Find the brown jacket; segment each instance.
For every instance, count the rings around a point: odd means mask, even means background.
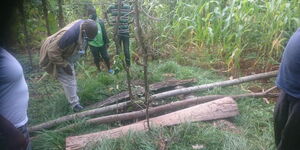
[[[83,40],[82,35],[81,31],[79,37],[77,42],[63,49],[61,49],[58,45],[58,43],[61,38],[68,29],[73,25],[80,20],[76,20],[54,34],[50,36],[44,41],[40,50],[40,61],[39,63],[41,68],[51,75],[56,76],[58,66],[59,67],[65,67],[70,63],[66,60],[75,53],[78,53],[78,51],[82,46]],[[81,26],[80,28],[80,32],[81,30]]]

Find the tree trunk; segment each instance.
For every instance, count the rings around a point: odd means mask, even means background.
[[[270,71],[272,72],[261,73],[253,75],[243,77],[231,80],[217,82],[203,85],[191,87],[175,90],[165,92],[153,95],[149,98],[152,100],[156,100],[161,99],[168,97],[175,96],[183,94],[190,94],[188,93],[203,91],[218,87],[222,87],[234,85],[239,84],[246,82],[262,79],[274,77],[277,75],[278,71]]]
[[[44,19],[46,24],[47,34],[49,37],[51,34],[49,24],[48,16],[47,1],[46,0],[42,0],[42,5],[43,9]]]
[[[149,117],[149,106],[150,102],[149,97],[149,92],[148,75],[148,51],[146,46],[144,42],[144,38],[142,30],[140,23],[140,18],[139,13],[140,15],[139,6],[138,0],[135,0],[134,2],[135,4],[135,8],[134,6],[135,12],[135,23],[137,34],[137,40],[139,48],[142,49],[143,53],[143,60],[144,78],[144,93],[145,97],[146,111],[146,115],[147,125],[150,130]]]
[[[24,1],[21,1],[22,4],[19,5],[19,10],[22,17],[21,18],[22,23],[23,25],[25,40],[26,41],[25,46],[25,50],[26,48],[29,56],[30,66],[30,70],[31,70],[33,66],[32,57],[32,53],[30,48],[29,47],[30,38],[28,34],[27,25],[27,17],[26,12],[24,8],[25,6]]]
[[[153,127],[159,127],[170,126],[189,122],[204,121],[219,119],[233,117],[238,115],[238,108],[236,103],[231,97],[225,97],[227,98],[220,99],[210,102],[203,104],[198,105],[178,111],[150,119],[151,125]],[[77,150],[85,147],[88,143],[92,143],[108,138],[117,138],[127,134],[130,131],[146,131],[149,129],[145,125],[145,120],[129,125],[105,131],[87,134],[79,136],[67,137],[66,140],[66,150]]]
[[[63,4],[63,0],[58,0],[58,17],[59,27],[62,28],[65,26],[64,18],[62,6]]]
[[[238,99],[248,97],[258,97],[273,96],[277,96],[279,95],[275,95],[269,94],[270,91],[274,89],[273,87],[265,92],[257,93],[253,93],[237,95],[212,95],[199,97],[191,98],[179,101],[174,102],[172,103],[159,106],[152,108],[149,109],[149,115],[156,114],[160,114],[165,112],[169,112],[178,110],[191,106],[201,104],[225,97],[231,97],[237,100]],[[95,124],[110,123],[117,121],[130,120],[131,120],[146,116],[146,110],[139,110],[141,111],[137,111],[119,114],[106,116],[90,119],[85,122],[85,125]],[[60,132],[77,127],[79,125],[77,124],[72,124],[65,127],[61,128],[57,130],[56,131]]]

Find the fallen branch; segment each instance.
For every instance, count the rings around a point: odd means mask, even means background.
[[[252,97],[256,98],[258,97],[273,96],[277,96],[279,95],[270,94],[268,93],[276,88],[277,87],[274,87],[269,89],[264,92],[256,93],[252,93],[237,95],[214,95],[198,97],[188,99],[180,101],[177,101],[172,103],[159,106],[155,107],[149,109],[149,115],[162,113],[168,111],[172,111],[177,110],[188,107],[194,105],[205,103],[214,100],[226,97],[231,97],[237,100],[238,99],[248,97]],[[85,125],[95,124],[110,123],[116,121],[131,120],[136,119],[141,117],[145,117],[146,113],[146,110],[141,110],[132,112],[125,113],[106,116],[90,119],[85,122]],[[56,131],[60,132],[74,128],[80,125],[81,124],[72,124],[65,127],[61,128],[57,130]]]
[[[159,127],[170,126],[188,122],[203,121],[219,119],[224,118],[234,117],[234,116],[238,115],[238,108],[236,103],[231,97],[225,97],[227,98],[220,99],[210,102],[203,104],[198,105],[178,111],[150,119],[151,125],[153,127]],[[147,131],[148,129],[145,124],[145,120],[129,125],[105,131],[87,134],[79,136],[67,137],[66,140],[66,150],[77,150],[85,147],[89,143],[93,143],[101,140],[105,138],[117,138],[122,136],[126,134],[130,131]]]
[[[149,85],[150,91],[155,91],[162,90],[167,88],[171,88],[179,85],[183,85],[191,83],[195,83],[196,81],[196,79],[187,79],[185,80],[170,80],[156,83]],[[86,108],[91,108],[102,107],[119,101],[124,100],[129,98],[129,93],[127,90],[116,95],[110,97],[105,100],[98,102]],[[135,90],[133,90],[133,95],[140,95],[144,94],[144,89],[143,87],[139,87]]]

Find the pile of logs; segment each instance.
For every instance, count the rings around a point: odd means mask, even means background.
[[[153,117],[150,120],[151,126],[156,127],[171,126],[187,122],[204,121],[227,118],[236,116],[238,113],[238,108],[235,100],[247,97],[275,97],[279,95],[270,93],[275,87],[259,93],[252,93],[237,95],[212,95],[197,97],[185,98],[178,101],[149,108],[149,115]],[[88,107],[90,110],[85,111],[61,117],[29,128],[30,133],[46,129],[53,129],[60,132],[78,126],[75,124],[71,124],[62,128],[54,129],[58,125],[64,122],[86,117],[95,117],[85,121],[86,124],[96,124],[111,123],[116,121],[129,120],[134,120],[146,117],[145,109],[117,114],[103,116],[104,113],[110,112],[131,106],[133,102],[129,98],[128,92],[123,92],[107,99]],[[196,82],[196,79],[180,80],[171,80],[157,83],[150,85],[150,89],[154,94],[150,97],[151,103],[162,99],[176,96],[189,94],[195,92],[204,91],[218,87],[222,87],[229,86],[251,81],[274,77],[277,75],[277,71],[262,73],[225,81],[222,81],[198,86],[186,87],[175,89],[175,87],[187,85]],[[144,120],[132,124],[109,130],[77,136],[67,137],[66,142],[66,149],[71,150],[84,148],[89,143],[96,142],[105,138],[116,138],[126,134],[129,130],[136,131],[148,131],[147,126]],[[144,89],[140,87],[132,93],[137,96],[143,96]],[[158,113],[163,115],[157,117]]]

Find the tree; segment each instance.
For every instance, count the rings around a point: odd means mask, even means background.
[[[25,50],[26,48],[29,56],[30,66],[32,70],[33,65],[32,60],[32,54],[31,50],[28,45],[30,41],[27,28],[27,21],[26,23],[27,17],[26,12],[24,8],[25,6],[24,1],[21,1],[22,4],[19,5],[19,11],[21,15],[21,21],[23,26],[25,39],[26,43],[25,44]]]
[[[65,26],[64,18],[62,6],[63,4],[63,0],[59,0],[57,1],[58,3],[58,17],[59,27],[62,28]]]
[[[43,9],[44,19],[46,24],[47,34],[49,37],[51,34],[49,24],[48,16],[47,1],[46,0],[42,0],[42,5]]]
[[[137,34],[136,33],[138,45],[143,52],[143,60],[144,78],[145,99],[146,109],[146,117],[148,129],[150,129],[149,118],[149,106],[150,102],[149,97],[149,91],[148,74],[148,51],[146,46],[144,42],[144,38],[142,30],[140,23],[140,18],[139,13],[140,15],[139,9],[139,5],[138,0],[136,0],[134,1],[135,7],[134,5],[135,15],[135,23]]]

